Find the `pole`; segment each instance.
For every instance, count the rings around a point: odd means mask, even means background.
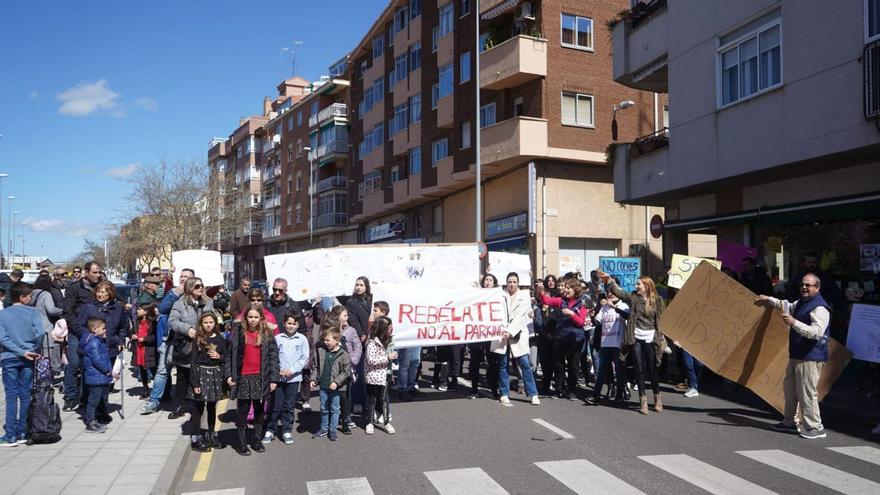
[[[475,149],[476,153],[475,164],[475,187],[476,191],[475,198],[475,242],[482,242],[481,205],[481,133],[480,110],[481,103],[480,96],[480,57],[481,53],[480,34],[480,1],[475,1],[475,60],[475,118],[476,128]]]
[[[2,244],[2,179],[6,178],[9,174],[0,174],[0,268],[3,268],[3,256],[2,251],[3,253]]]
[[[12,229],[12,233],[10,238],[11,242],[11,249],[10,253],[11,259],[13,265],[10,268],[14,269],[15,253],[15,219],[17,215],[18,211],[13,211],[12,214],[13,214],[11,227]]]
[[[12,254],[11,239],[12,210],[12,202],[16,197],[11,195],[8,198],[8,203],[9,208],[8,215],[7,236],[9,239],[7,246],[7,253],[11,255]],[[8,268],[12,269],[12,261],[10,260],[8,264]]]

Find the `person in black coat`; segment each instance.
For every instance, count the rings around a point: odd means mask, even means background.
[[[88,318],[97,318],[103,320],[106,325],[106,343],[111,362],[113,361],[122,349],[125,340],[128,336],[130,331],[130,320],[129,313],[125,308],[116,298],[116,291],[112,283],[103,280],[95,286],[94,300],[89,303],[83,305],[80,309],[72,331],[78,338],[88,334],[87,324]]]
[[[136,310],[136,321],[132,333],[132,337],[130,341],[131,364],[137,367],[142,386],[141,399],[146,400],[150,394],[148,383],[150,378],[157,368],[157,352],[156,329],[158,314],[157,304],[149,303],[139,306]]]
[[[349,323],[357,332],[362,342],[366,342],[369,317],[372,310],[372,297],[369,279],[364,276],[359,276],[356,280],[353,294],[346,300],[345,305],[349,315]]]

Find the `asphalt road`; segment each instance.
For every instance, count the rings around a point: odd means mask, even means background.
[[[309,438],[319,422],[319,412],[298,415],[295,445],[287,446],[277,440],[263,453],[241,458],[230,448],[212,454],[206,481],[192,482],[201,454],[190,453],[174,493],[222,491],[226,494],[338,494],[361,493],[404,494],[463,494],[680,493],[867,493],[880,494],[880,444],[868,432],[872,426],[861,420],[828,410],[823,417],[829,436],[823,440],[807,440],[768,429],[780,417],[746,390],[728,391],[712,382],[699,398],[687,399],[667,386],[664,394],[665,412],[642,416],[635,410],[601,406],[586,406],[580,401],[542,400],[540,407],[528,404],[523,396],[513,393],[511,408],[490,399],[466,400],[466,388],[443,393],[424,388],[426,398],[410,403],[393,403],[394,436],[377,429],[372,437],[359,428],[350,436],[339,435],[338,442]],[[233,442],[235,428],[227,422],[222,438]],[[837,452],[830,447],[857,447]]]

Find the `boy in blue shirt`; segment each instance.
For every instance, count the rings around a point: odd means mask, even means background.
[[[106,432],[106,426],[96,421],[96,412],[99,408],[106,416],[106,406],[112,381],[112,366],[105,341],[106,327],[105,321],[98,318],[88,318],[87,325],[89,335],[80,340],[80,351],[83,356],[84,382],[88,387],[88,400],[85,413],[83,417],[86,427],[86,433],[102,433]]]
[[[288,445],[294,444],[292,432],[294,420],[294,409],[300,390],[303,375],[302,371],[309,359],[309,343],[307,338],[297,330],[304,324],[302,313],[298,310],[289,312],[285,316],[284,321],[278,323],[284,325],[284,330],[274,337],[279,351],[279,366],[281,378],[274,393],[274,404],[262,443],[266,444],[271,443],[274,438],[279,416],[282,424],[280,431],[283,442]]]
[[[40,314],[35,308],[29,306],[32,295],[32,288],[28,284],[21,282],[14,282],[9,290],[13,305],[0,311],[0,363],[5,394],[6,408],[5,434],[0,440],[0,446],[15,446],[26,443],[26,425],[31,399],[31,390],[33,381],[34,361],[39,355],[36,351],[40,345],[45,334]]]

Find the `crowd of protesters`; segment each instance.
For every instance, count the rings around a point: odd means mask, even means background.
[[[594,270],[586,280],[574,273],[538,280],[530,287],[521,286],[519,274],[510,272],[503,281],[485,273],[476,285],[488,290],[502,290],[508,317],[506,332],[496,341],[426,348],[395,349],[393,326],[386,301],[374,301],[368,277],[356,278],[351,296],[295,302],[287,292],[287,280],[274,279],[267,295],[245,277],[231,294],[222,287],[207,287],[192,269],[182,269],[176,286],[162,270],[151,271],[130,301],[121,300],[96,261],[75,268],[69,278],[63,269],[40,274],[32,286],[21,281],[21,271],[0,275],[5,309],[0,312],[0,341],[6,402],[6,432],[0,444],[13,446],[24,442],[34,361],[46,358],[63,386],[63,410],[81,412],[87,433],[103,433],[112,418],[108,402],[114,387],[113,363],[127,345],[131,355],[131,370],[139,380],[136,392],[144,402],[141,415],[167,410],[170,420],[190,415],[184,426],[193,450],[202,452],[225,447],[217,432],[219,402],[228,398],[227,420],[236,426],[235,450],[242,456],[261,451],[272,441],[294,444],[295,409],[311,414],[312,395],[317,395],[321,421],[311,437],[334,441],[360,427],[370,436],[377,428],[394,435],[391,401],[412,401],[426,395],[419,389],[423,369],[433,362],[432,386],[442,393],[457,393],[461,383],[469,399],[490,397],[509,407],[512,393],[523,395],[524,402],[539,406],[542,397],[632,408],[647,416],[649,389],[654,413],[662,412],[661,373],[671,363],[677,363],[676,390],[691,398],[699,397],[700,373],[706,373],[699,361],[665,337],[658,321],[673,290],[657,286],[651,277],[640,276],[633,291],[625,290],[607,274]],[[776,429],[815,439],[825,437],[815,398],[815,382],[827,355],[829,303],[820,295],[821,277],[811,273],[803,275],[800,294],[791,309],[765,292],[772,289],[750,263],[743,278],[761,294],[756,302],[786,309],[786,322],[791,328],[791,362],[785,384],[786,416]],[[801,409],[803,429],[796,429],[795,409]],[[639,402],[630,402],[635,391]]]

